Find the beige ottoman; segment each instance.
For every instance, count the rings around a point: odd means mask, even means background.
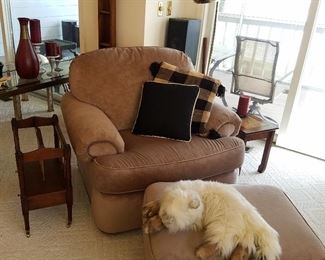
[[[281,259],[288,260],[325,260],[325,248],[319,239],[315,234],[283,191],[275,187],[263,185],[235,185],[236,189],[240,192],[254,205],[269,224],[279,232],[282,252]],[[202,243],[202,233],[198,232],[182,232],[174,234],[170,234],[165,230],[158,233],[149,235],[144,234],[144,238],[145,260],[197,260],[194,254],[195,249]],[[169,183],[156,183],[151,185],[146,189],[144,197],[144,204],[150,201],[159,199],[163,190]]]

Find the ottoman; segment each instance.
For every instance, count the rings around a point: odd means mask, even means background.
[[[277,230],[280,236],[280,242],[282,249],[281,259],[290,260],[325,260],[325,248],[319,239],[300,214],[285,193],[276,187],[264,185],[235,185],[236,189],[253,204],[264,218],[273,228]],[[154,234],[144,234],[144,240],[145,260],[198,260],[194,254],[195,250],[203,241],[203,232],[180,232],[175,234],[171,234],[164,230]],[[144,197],[144,204],[150,201],[159,199],[164,189],[169,183],[156,183],[151,185],[146,189]]]

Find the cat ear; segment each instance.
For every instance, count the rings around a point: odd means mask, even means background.
[[[193,197],[193,199],[192,197],[189,203],[189,207],[193,209],[197,209],[200,205],[200,200],[197,198]]]

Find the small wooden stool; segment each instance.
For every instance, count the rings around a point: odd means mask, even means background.
[[[21,206],[24,219],[26,235],[28,237],[30,236],[29,215],[29,210],[37,209],[66,203],[68,211],[68,221],[67,226],[70,227],[72,220],[72,209],[73,199],[71,179],[71,167],[70,163],[71,153],[70,145],[66,143],[63,135],[59,127],[57,115],[53,115],[52,118],[38,117],[32,117],[22,120],[12,119],[11,123],[14,136],[17,169],[19,178]],[[20,147],[18,129],[29,128],[34,126],[38,145],[38,149],[28,152],[22,153]],[[40,128],[41,126],[53,126],[54,136],[54,148],[45,148]]]

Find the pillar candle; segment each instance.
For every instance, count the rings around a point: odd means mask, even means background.
[[[42,42],[41,37],[41,31],[40,20],[36,19],[31,19],[30,22],[30,26],[31,42],[34,43],[40,43]]]
[[[57,48],[57,44],[53,41],[49,41],[45,42],[45,44],[46,56],[56,56],[58,55]]]
[[[59,57],[55,58],[61,60],[62,58],[62,50],[60,46],[59,45],[58,43],[56,46],[57,55],[59,55]]]
[[[250,102],[250,98],[249,96],[241,95],[239,99],[237,110],[237,114],[241,117],[246,117],[248,112],[249,102]]]

